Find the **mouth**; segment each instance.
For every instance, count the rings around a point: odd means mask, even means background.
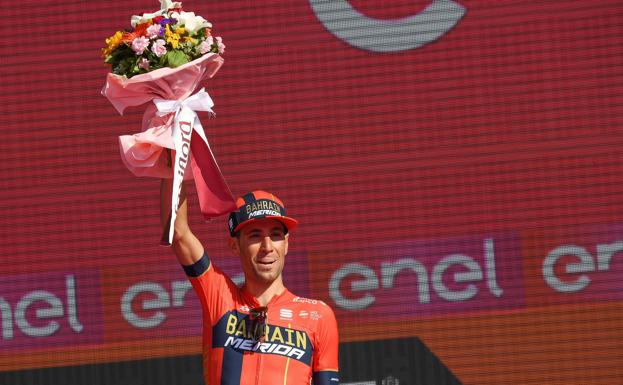
[[[262,265],[270,266],[271,265],[275,262],[274,260],[266,261],[262,261],[258,260],[257,262],[256,260],[257,264]]]
[[[257,261],[256,265],[257,267],[256,268],[258,272],[263,272],[267,273],[273,271],[274,267],[275,261]]]

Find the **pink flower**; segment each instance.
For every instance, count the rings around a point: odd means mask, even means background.
[[[139,61],[138,66],[143,69],[148,70],[150,65],[149,60],[148,60],[145,58],[141,58]]]
[[[203,55],[204,54],[210,52],[213,43],[212,38],[213,37],[209,37],[210,41],[206,40],[197,46],[197,50]]]
[[[166,45],[166,41],[162,39],[158,39],[153,43],[151,47],[151,51],[158,57],[161,57],[167,53],[167,50],[165,46]]]
[[[215,39],[218,45],[218,50],[219,54],[223,54],[225,51],[225,47],[226,47],[222,42],[222,38],[220,37],[216,37]]]
[[[150,26],[149,26],[146,31],[147,36],[151,39],[156,37],[159,36],[162,28],[159,24],[154,24]]]
[[[131,47],[134,52],[138,55],[141,55],[148,46],[149,44],[149,39],[143,36],[142,36],[135,38],[132,42]]]

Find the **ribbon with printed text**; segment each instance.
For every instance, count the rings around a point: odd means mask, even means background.
[[[171,133],[174,145],[175,155],[173,165],[173,183],[171,201],[171,211],[167,222],[163,230],[161,245],[171,245],[174,233],[174,226],[181,199],[182,187],[185,173],[190,162],[192,168],[202,213],[213,212],[225,212],[235,208],[234,202],[228,187],[222,175],[211,150],[204,130],[196,111],[204,111],[214,116],[212,108],[214,104],[208,93],[203,88],[196,93],[184,100],[168,100],[155,98],[153,101],[158,111],[157,114],[161,116],[174,113],[174,120]]]

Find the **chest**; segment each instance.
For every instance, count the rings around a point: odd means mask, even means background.
[[[222,376],[225,381],[231,376],[232,384],[265,385],[283,384],[298,385],[309,384],[311,379],[314,353],[315,330],[309,319],[309,311],[302,317],[295,317],[294,309],[284,310],[277,308],[269,311],[263,322],[259,322],[243,311],[235,310],[226,313],[212,329],[210,362],[213,370],[218,366],[222,366]],[[221,382],[221,384],[229,384],[229,382]]]

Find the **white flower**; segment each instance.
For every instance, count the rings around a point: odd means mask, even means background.
[[[186,31],[191,35],[195,33],[202,28],[212,28],[212,24],[199,15],[197,15],[193,12],[186,12],[182,11],[181,13],[175,12],[171,13],[171,18],[178,20],[177,26],[183,25]]]
[[[131,18],[131,23],[132,27],[136,27],[136,25],[144,23],[157,16],[165,16],[169,9],[176,8],[181,8],[181,2],[172,2],[169,0],[160,0],[161,8],[159,11],[152,13],[145,13],[141,16],[137,15],[133,15]]]
[[[181,2],[172,2],[169,0],[160,0],[161,8],[161,10],[167,11],[168,9],[175,8],[181,8]]]
[[[134,15],[131,18],[131,23],[132,27],[136,27],[138,25],[146,22],[157,16],[164,15],[164,11],[161,10],[153,13],[144,13],[142,16]]]

